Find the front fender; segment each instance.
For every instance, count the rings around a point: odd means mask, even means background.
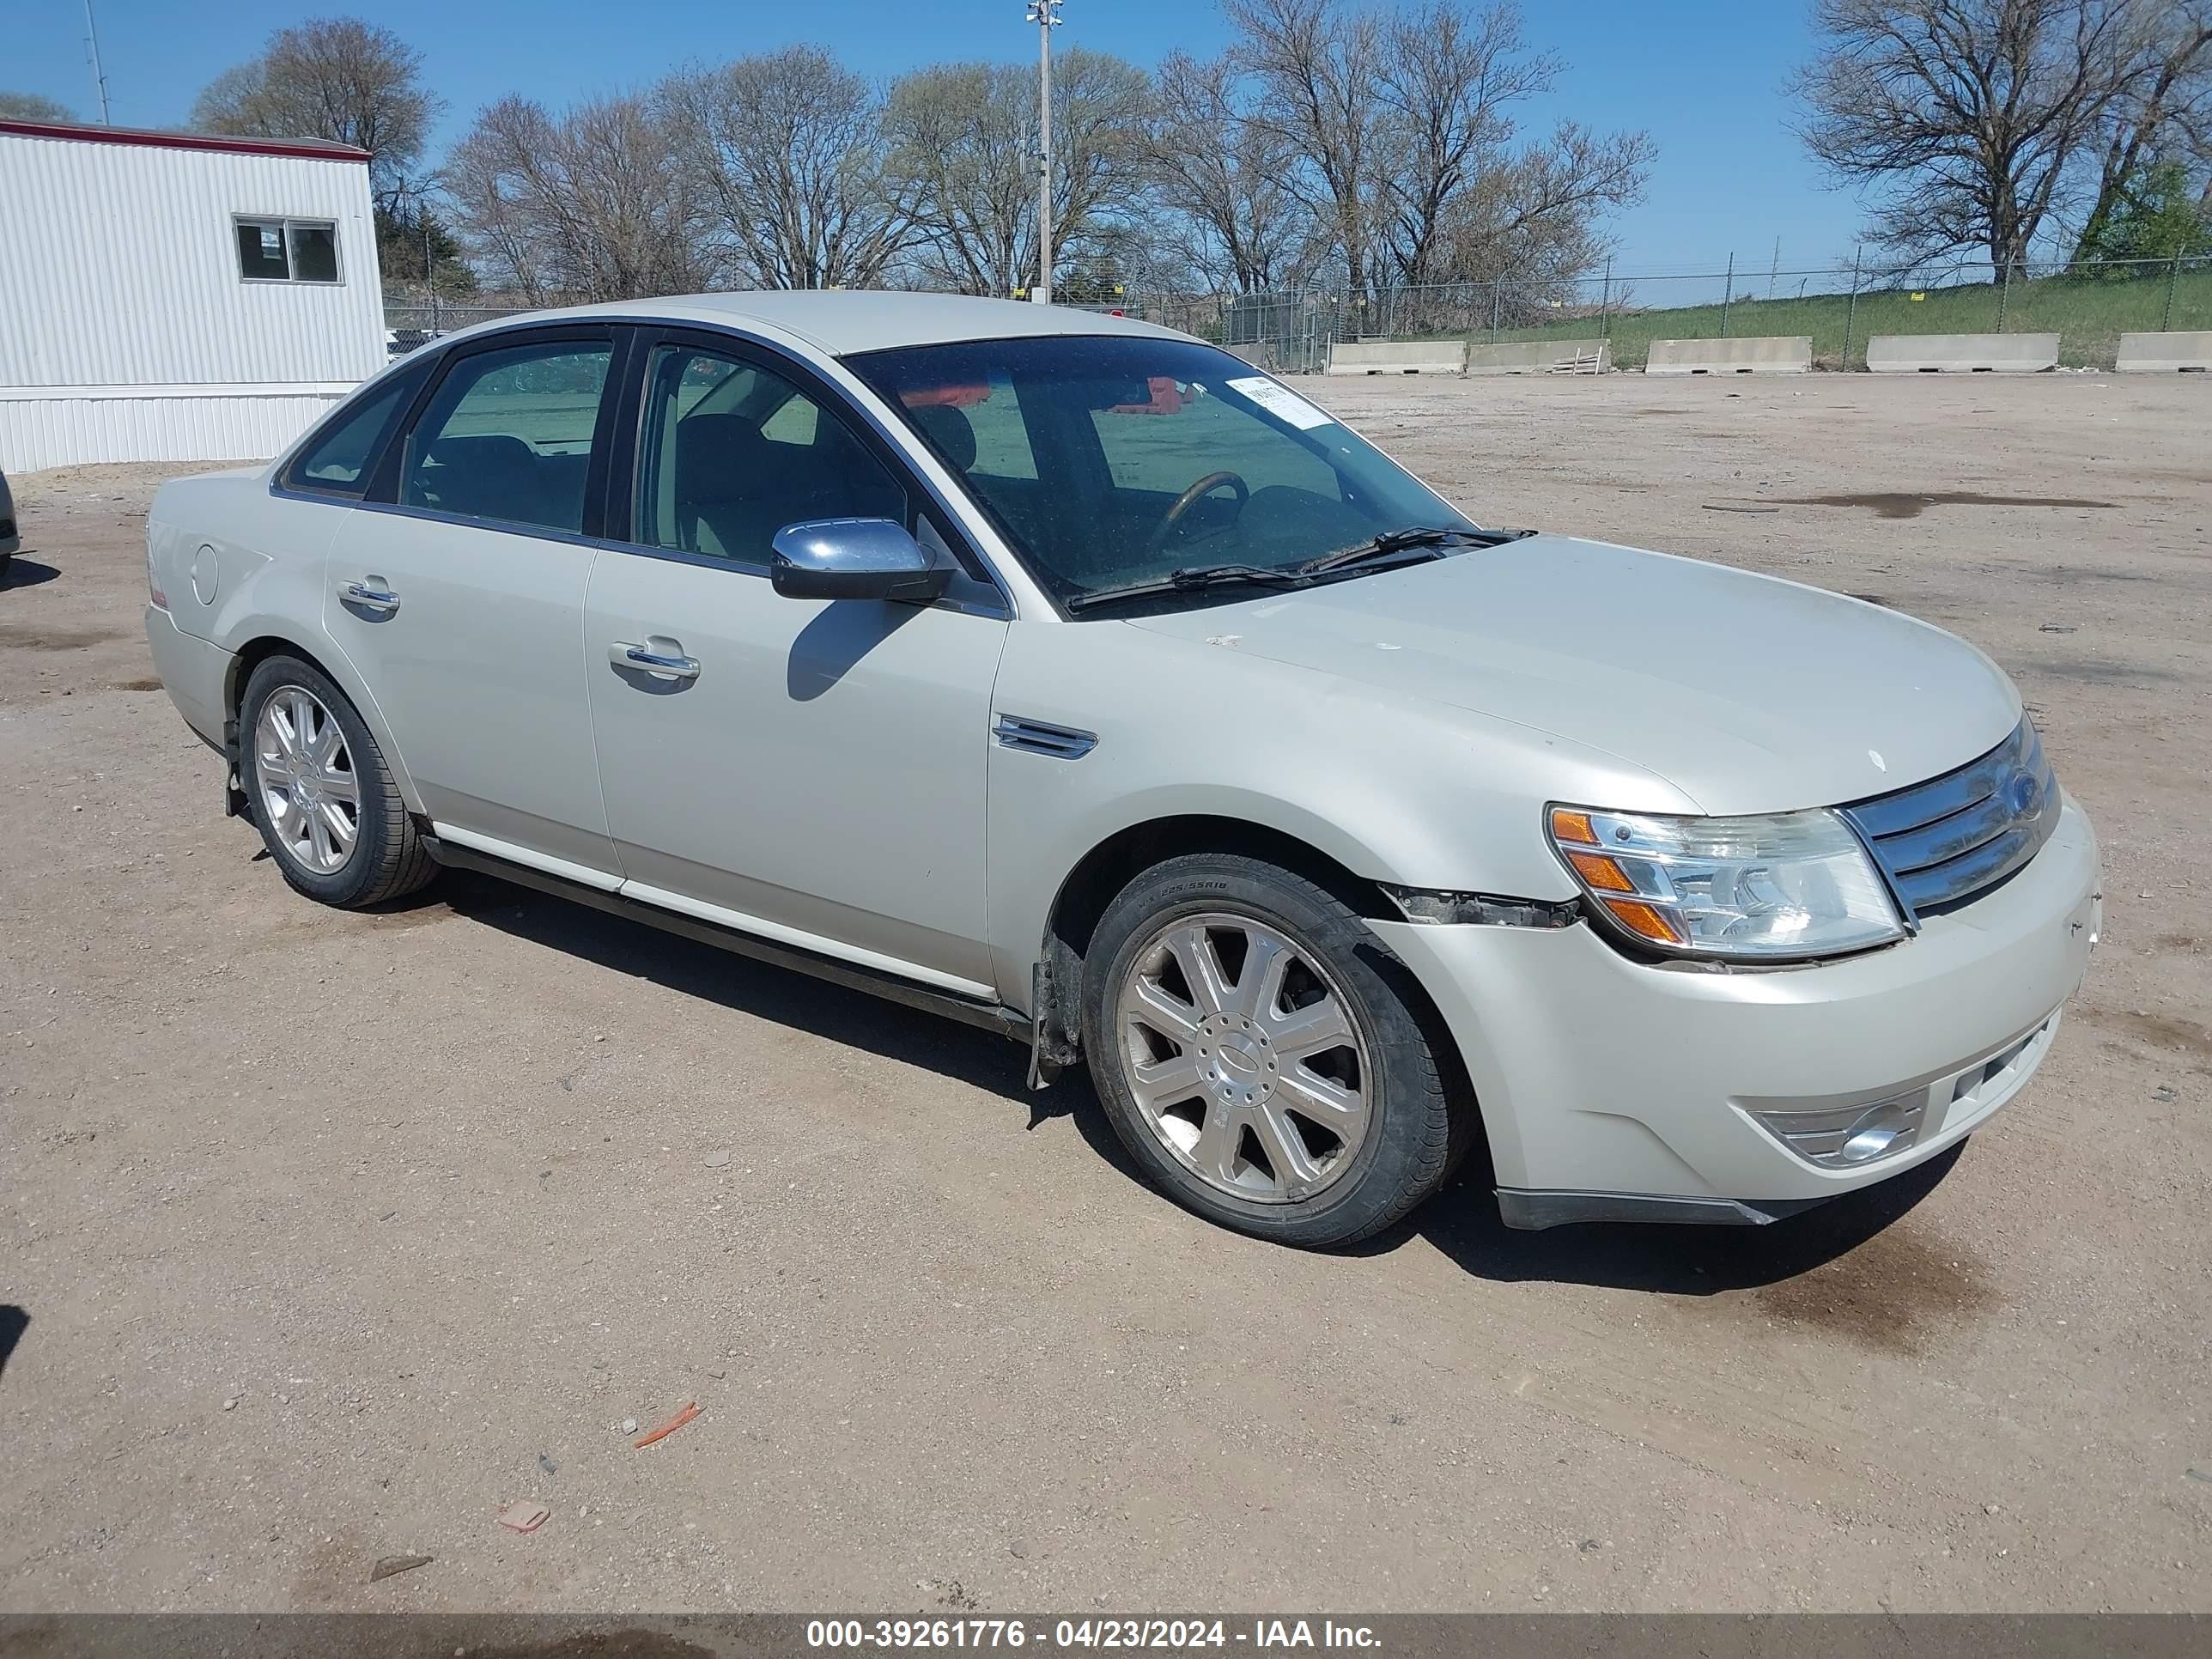
[[[990,759],[988,813],[989,935],[999,986],[1009,1002],[1023,1007],[1054,905],[1068,876],[1093,848],[1128,829],[1168,817],[1199,815],[1239,819],[1298,840],[1364,878],[1396,884],[1565,901],[1577,890],[1542,837],[1541,811],[1547,799],[1618,801],[1625,809],[1675,814],[1696,810],[1671,784],[1615,757],[1541,732],[1306,669],[1112,623],[1024,622],[1012,626],[994,692],[994,715],[1034,719],[1097,734],[1096,746],[1076,760],[994,744]]]

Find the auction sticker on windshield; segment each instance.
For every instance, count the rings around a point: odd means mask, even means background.
[[[1303,431],[1334,423],[1334,417],[1295,392],[1263,376],[1231,378],[1225,384],[1261,407]]]

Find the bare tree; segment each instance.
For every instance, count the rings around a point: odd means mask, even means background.
[[[969,63],[932,66],[901,77],[891,86],[885,112],[890,178],[915,228],[914,263],[921,277],[972,293],[1006,295],[1026,285],[1036,268],[1037,119],[1035,77],[1024,67]],[[1059,256],[1073,263],[1093,251],[1096,235],[1109,219],[1137,208],[1149,83],[1142,70],[1110,56],[1076,47],[1057,60],[1054,81],[1054,238]]]
[[[260,56],[225,72],[200,94],[192,111],[191,125],[203,131],[271,137],[313,137],[355,145],[370,152],[372,181],[380,207],[389,209],[402,177],[416,166],[443,101],[422,84],[422,56],[388,29],[350,16],[315,20],[272,33]]]
[[[2109,228],[2131,186],[2159,163],[2194,168],[2209,204],[2212,202],[2212,0],[2164,0],[2137,7],[2125,86],[2106,112],[2094,195],[2077,240],[2075,258],[2089,258],[2105,246]]]
[[[765,289],[874,285],[913,232],[886,179],[881,100],[871,85],[817,47],[801,46],[677,75],[659,94],[671,117],[686,179],[739,258],[745,279]]]
[[[1644,134],[1601,135],[1571,122],[1563,125],[1548,138],[1480,171],[1468,189],[1451,199],[1439,223],[1437,270],[1468,276],[1511,274],[1524,296],[1551,294],[1587,274],[1607,251],[1600,230],[1602,216],[1640,199],[1654,149]]]
[[[1527,57],[1519,15],[1508,0],[1472,15],[1453,3],[1432,2],[1387,19],[1376,91],[1382,107],[1377,130],[1380,230],[1390,246],[1402,281],[1422,283],[1443,274],[1436,264],[1448,211],[1479,174],[1498,165],[1515,131],[1507,106],[1553,88],[1562,68],[1550,55]]]
[[[1565,66],[1550,54],[1528,56],[1519,12],[1509,0],[1473,14],[1448,0],[1430,0],[1417,9],[1393,14],[1385,24],[1376,146],[1380,235],[1403,283],[1416,284],[1519,265],[1586,264],[1597,247],[1591,227],[1598,216],[1632,204],[1641,193],[1655,149],[1644,132],[1601,135],[1577,124],[1564,124],[1543,143],[1516,150],[1513,106],[1555,88]],[[1476,265],[1467,261],[1487,243],[1500,264]]]
[[[1792,90],[1806,106],[1799,135],[1833,179],[1874,193],[1873,239],[1903,266],[1972,248],[1987,252],[1997,282],[2028,250],[2057,206],[2075,163],[2130,86],[2136,0],[1818,0],[1814,15],[1821,53],[1793,77]]]
[[[1355,304],[1377,279],[1420,284],[1498,270],[1509,260],[1574,276],[1601,252],[1596,227],[1604,215],[1638,199],[1655,151],[1644,133],[1601,134],[1571,122],[1536,144],[1522,141],[1514,118],[1516,106],[1555,88],[1565,68],[1554,57],[1529,52],[1514,0],[1492,0],[1479,10],[1460,0],[1420,0],[1393,10],[1358,9],[1361,0],[1224,0],[1240,38],[1231,54],[1253,88],[1242,123],[1266,137],[1282,188],[1303,200],[1325,229]]]
[[[68,106],[40,94],[0,91],[0,118],[32,121],[68,123],[76,121],[76,113]]]
[[[1164,59],[1155,74],[1154,114],[1146,131],[1146,161],[1158,194],[1164,228],[1177,240],[1182,258],[1216,286],[1244,292],[1265,290],[1291,278],[1292,266],[1312,241],[1312,216],[1285,181],[1295,160],[1278,133],[1243,118],[1236,62],[1225,56],[1201,62],[1178,52]]]
[[[676,164],[676,141],[668,119],[650,98],[628,94],[586,103],[556,117],[532,101],[513,96],[486,109],[450,158],[446,176],[464,235],[495,285],[510,287],[535,304],[558,300],[593,301],[694,291],[710,286],[718,275],[706,254],[709,244]]]
[[[1353,297],[1364,295],[1370,283],[1376,210],[1372,198],[1372,153],[1381,108],[1377,90],[1382,67],[1382,29],[1374,15],[1347,10],[1341,0],[1224,0],[1224,13],[1241,37],[1231,51],[1236,63],[1255,81],[1259,94],[1245,118],[1295,161],[1285,181],[1314,215],[1328,225]]]

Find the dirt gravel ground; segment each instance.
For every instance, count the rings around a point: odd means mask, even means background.
[[[1963,632],[2014,672],[2106,848],[2107,935],[2038,1084],[1934,1176],[1759,1232],[1611,1228],[1511,1235],[1465,1186],[1358,1255],[1304,1256],[1208,1229],[1131,1180],[1085,1086],[1026,1095],[1018,1050],[984,1036],[480,879],[390,915],[335,915],[292,896],[222,803],[218,768],[155,688],[142,636],[143,469],[22,477],[27,545],[0,606],[0,1297],[24,1315],[0,1379],[0,1609],[554,1608],[594,1610],[2212,1609],[2211,1005],[2212,845],[2212,385],[2179,378],[1654,382],[1612,379],[1306,384],[1484,517],[1632,541],[1872,596]],[[696,1399],[700,1417],[645,1451],[626,1432]],[[552,1510],[528,1536],[494,1524],[511,1499]],[[371,1584],[377,1558],[420,1553],[431,1565]]]

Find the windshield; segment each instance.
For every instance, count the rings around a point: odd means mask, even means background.
[[[964,477],[1041,584],[1063,604],[1171,574],[1229,564],[1281,571],[1407,528],[1473,531],[1473,522],[1320,408],[1235,357],[1200,343],[1142,337],[1051,336],[902,349],[856,356],[848,364],[896,407],[943,462]],[[1200,602],[1196,588],[1175,603]]]

